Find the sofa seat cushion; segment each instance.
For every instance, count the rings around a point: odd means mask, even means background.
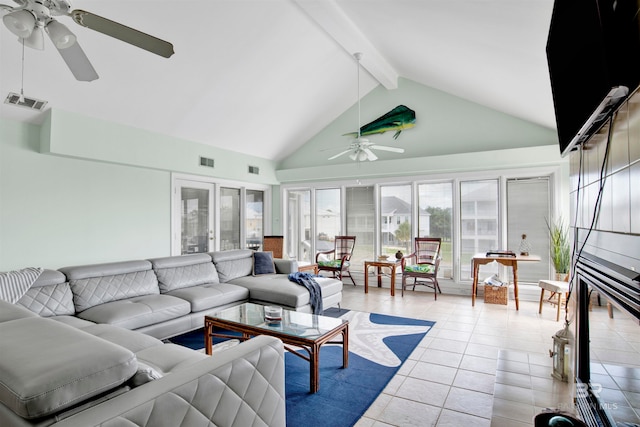
[[[24,418],[31,419],[49,415],[119,386],[135,374],[137,367],[136,357],[131,351],[67,325],[44,318],[26,318],[0,324],[0,342],[1,348],[0,369],[0,401],[14,412]]]
[[[3,322],[24,318],[39,317],[38,315],[32,312],[26,308],[22,306],[13,304],[6,301],[0,300],[0,323]]]
[[[74,316],[69,316],[66,315],[62,316],[57,316],[49,317],[49,319],[77,328],[81,329],[90,326],[95,325],[95,322],[90,321]]]
[[[234,279],[230,283],[245,287],[249,290],[250,296],[250,300],[264,302],[296,308],[310,304],[310,298],[308,290],[303,286],[289,280],[287,275],[275,274],[277,275],[247,276]],[[343,285],[340,280],[332,278],[316,277],[315,279],[320,286],[323,299],[335,294],[341,293]]]
[[[96,323],[102,323],[115,325],[128,329],[135,329],[169,320],[185,315],[190,313],[191,309],[189,302],[169,295],[147,295],[124,300],[114,301],[92,307],[78,314],[79,317]]]
[[[83,331],[123,347],[135,353],[145,349],[157,346],[163,346],[163,341],[148,335],[133,331],[117,326],[105,324],[92,324],[94,325],[82,328]]]
[[[169,295],[180,298],[189,302],[191,306],[191,312],[198,312],[204,310],[234,303],[235,302],[243,302],[249,300],[249,291],[244,287],[239,286],[227,283],[211,283],[187,288],[183,288],[168,292],[166,295]]]

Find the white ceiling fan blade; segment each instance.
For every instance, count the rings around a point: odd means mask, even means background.
[[[369,161],[374,161],[378,159],[378,157],[368,148],[363,148],[363,150],[366,154]]]
[[[83,10],[78,9],[72,11],[71,15],[74,21],[83,26],[120,40],[153,53],[168,58],[174,53],[173,45],[170,43],[150,35],[108,19]]]
[[[328,160],[332,160],[337,158],[345,154],[350,152],[352,150],[350,149],[346,150],[345,150],[329,158],[328,159]]]
[[[373,145],[369,148],[385,151],[388,151],[398,153],[404,153],[404,149],[400,148],[385,146],[377,145]]]
[[[95,70],[79,44],[76,42],[71,46],[62,49],[58,49],[58,51],[77,80],[82,81],[92,81],[98,79],[99,76]]]

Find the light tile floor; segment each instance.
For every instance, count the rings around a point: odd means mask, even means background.
[[[562,322],[555,322],[555,310],[551,307],[544,307],[541,315],[538,314],[538,302],[520,300],[520,310],[516,312],[513,300],[506,305],[485,304],[480,297],[472,308],[470,297],[440,294],[435,302],[431,292],[408,292],[403,299],[399,293],[392,298],[388,288],[370,287],[370,292],[366,295],[362,286],[344,285],[342,306],[349,309],[419,318],[437,322],[377,399],[358,422],[356,427],[411,426],[475,426],[510,427],[533,426],[533,416],[546,408],[567,408],[571,406],[571,390],[568,384],[552,379],[549,351],[552,347],[552,335],[562,328]],[[640,394],[634,394],[628,399],[640,400]],[[636,336],[637,332],[633,330],[628,334]],[[606,317],[606,308],[602,306],[602,311]],[[634,350],[640,350],[640,343]]]

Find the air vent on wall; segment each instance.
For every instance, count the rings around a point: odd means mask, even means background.
[[[250,174],[254,174],[258,175],[259,173],[259,167],[255,166],[248,166],[248,171]]]
[[[200,156],[200,166],[208,167],[210,168],[214,168],[214,159],[204,157]]]
[[[23,107],[40,111],[47,105],[47,101],[37,99],[28,97],[22,96],[16,93],[10,92],[5,100],[5,103]]]

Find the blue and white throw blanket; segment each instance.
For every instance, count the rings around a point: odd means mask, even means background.
[[[30,267],[21,270],[6,272],[0,272],[0,299],[15,304],[27,292],[43,271],[41,268],[36,268]]]
[[[323,305],[320,285],[315,281],[314,277],[318,277],[308,273],[300,272],[296,272],[288,275],[289,280],[306,287],[310,295],[310,304],[315,315],[323,315]]]

